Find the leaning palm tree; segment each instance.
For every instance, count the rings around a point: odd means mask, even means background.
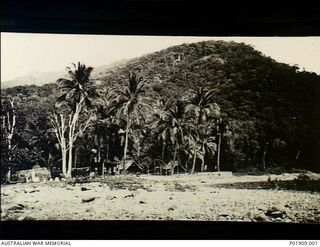
[[[126,173],[126,163],[128,147],[129,132],[131,125],[134,120],[138,121],[143,118],[144,113],[143,111],[150,106],[145,102],[146,98],[144,94],[145,93],[144,89],[145,83],[143,77],[139,75],[134,72],[130,72],[128,76],[128,81],[126,86],[112,92],[116,98],[116,104],[119,108],[118,117],[123,119],[126,124],[125,137],[124,141],[123,162],[123,173]]]
[[[63,169],[65,177],[71,177],[71,172],[73,164],[73,146],[76,139],[88,126],[89,120],[83,125],[78,126],[79,117],[82,110],[85,106],[89,107],[92,106],[92,99],[97,96],[96,89],[92,80],[89,79],[93,68],[85,65],[78,62],[78,64],[73,64],[73,69],[67,66],[68,78],[61,78],[57,80],[59,86],[58,89],[62,90],[62,94],[56,101],[56,107],[67,106],[70,110],[68,121],[60,113],[60,120],[56,115],[53,121],[53,124],[56,130],[56,135],[62,147],[63,161],[66,159],[66,154],[68,150],[68,169],[66,169],[66,160],[63,164]],[[64,136],[68,131],[68,142]]]

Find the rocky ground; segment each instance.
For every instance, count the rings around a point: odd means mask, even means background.
[[[1,190],[1,220],[199,220],[222,221],[251,221],[284,222],[301,222],[320,223],[320,183],[319,176],[315,175],[315,179],[297,178],[299,174],[287,174],[267,176],[218,176],[212,173],[205,174],[162,176],[145,175],[109,176],[104,179],[96,179],[84,181],[49,181],[41,183],[25,183],[2,185]]]

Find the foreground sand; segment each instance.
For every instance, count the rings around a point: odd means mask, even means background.
[[[263,221],[286,222],[315,222],[320,223],[320,192],[302,192],[285,190],[243,189],[221,188],[217,185],[243,182],[268,181],[268,176],[235,176],[223,178],[208,173],[206,174],[163,176],[154,176],[148,175],[138,176],[113,176],[107,177],[103,180],[87,183],[77,183],[55,182],[3,185],[1,189],[1,220],[8,220],[199,220],[222,221]],[[296,178],[297,174],[286,174],[271,177],[272,179],[289,180]]]

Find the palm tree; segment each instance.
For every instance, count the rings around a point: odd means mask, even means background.
[[[71,106],[72,111],[75,112],[77,107],[82,107],[84,102],[86,106],[91,106],[93,98],[97,97],[97,92],[94,83],[90,78],[93,68],[85,65],[78,62],[77,65],[73,63],[73,69],[67,67],[69,78],[61,78],[57,80],[58,85],[59,85],[58,89],[60,89],[63,93],[56,101],[56,106],[59,107],[64,104]]]
[[[193,174],[195,169],[196,163],[197,158],[200,158],[202,161],[201,145],[199,145],[199,136],[197,132],[193,132],[195,133],[190,133],[187,137],[187,142],[185,150],[186,150],[189,155],[190,158],[192,158],[192,167],[190,173],[191,174]]]
[[[214,90],[209,90],[203,87],[201,87],[194,91],[193,95],[189,101],[190,103],[188,106],[188,111],[192,112],[196,117],[197,119],[197,124],[200,124],[206,122],[208,118],[210,118],[221,115],[220,114],[220,107],[214,102]]]
[[[209,122],[205,123],[198,126],[199,136],[199,140],[200,140],[199,144],[201,145],[201,162],[202,160],[201,166],[201,170],[202,172],[206,170],[205,163],[205,159],[207,154],[212,156],[214,155],[216,150],[217,150],[216,139],[214,135],[215,131],[214,129],[214,125],[213,120]]]
[[[227,137],[230,141],[230,131],[228,131],[229,127],[229,124],[227,119],[225,118],[217,118],[216,121],[216,129],[218,140],[217,158],[217,170],[219,173],[220,169],[220,158],[221,148],[221,144],[223,137]]]
[[[196,90],[195,91],[189,102],[188,111],[194,114],[196,121],[197,135],[190,139],[193,143],[194,151],[194,163],[196,154],[195,143],[193,142],[198,142],[201,147],[200,153],[198,155],[202,162],[201,165],[201,171],[205,170],[204,162],[206,153],[214,154],[216,148],[214,135],[212,126],[216,124],[212,120],[220,116],[220,107],[214,102],[214,90],[209,90],[203,87],[201,87]]]
[[[166,100],[162,98],[161,98],[157,100],[157,101],[154,108],[153,118],[154,118],[153,122],[151,124],[151,128],[156,135],[158,140],[161,141],[162,145],[161,159],[164,161],[165,155],[165,149],[170,137],[170,130],[172,121],[170,119],[169,114],[168,112],[170,108],[172,103],[172,99],[168,99]]]
[[[128,147],[129,130],[133,120],[137,121],[143,117],[143,109],[150,107],[146,104],[144,94],[145,93],[144,89],[145,83],[142,76],[139,75],[134,72],[130,72],[128,77],[128,81],[126,86],[120,89],[114,91],[113,93],[116,98],[116,102],[119,107],[118,117],[121,118],[123,115],[126,125],[123,156],[123,173],[126,173],[125,165],[126,163]]]
[[[71,173],[73,162],[73,146],[74,142],[80,133],[84,131],[87,126],[88,122],[83,126],[79,126],[77,131],[76,129],[79,118],[79,115],[85,105],[88,107],[92,106],[92,99],[96,97],[97,95],[96,89],[92,80],[90,80],[90,76],[93,69],[92,67],[85,67],[87,66],[78,62],[78,64],[73,64],[73,69],[67,67],[69,78],[61,78],[57,80],[58,85],[59,85],[58,89],[62,90],[62,94],[56,101],[56,107],[60,107],[63,105],[67,105],[71,110],[69,117],[68,128],[68,170],[65,176],[67,177],[71,177]],[[62,156],[66,156],[66,150],[64,150],[64,155]],[[62,122],[62,114],[61,117]]]
[[[194,120],[194,116],[190,114],[188,114],[188,109],[186,106],[186,102],[184,102],[180,100],[175,100],[173,106],[169,108],[167,121],[171,124],[169,128],[170,138],[171,142],[174,147],[173,162],[173,164],[175,164],[177,156],[177,152],[181,150],[180,149],[185,143],[185,136],[196,129],[194,125],[193,124]],[[181,165],[181,164],[180,155],[179,156],[179,160],[178,164]],[[174,167],[173,165],[172,174],[174,173]]]

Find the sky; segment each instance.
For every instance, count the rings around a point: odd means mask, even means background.
[[[35,72],[50,72],[63,70],[72,63],[79,61],[89,66],[93,66],[105,65],[123,59],[132,58],[164,49],[174,45],[210,40],[221,40],[241,42],[251,45],[256,49],[278,61],[293,65],[298,65],[299,68],[314,72],[320,75],[320,37],[195,37],[163,36],[128,36],[94,35],[42,34],[14,33],[1,33],[1,81],[11,80],[18,77],[25,76]]]

